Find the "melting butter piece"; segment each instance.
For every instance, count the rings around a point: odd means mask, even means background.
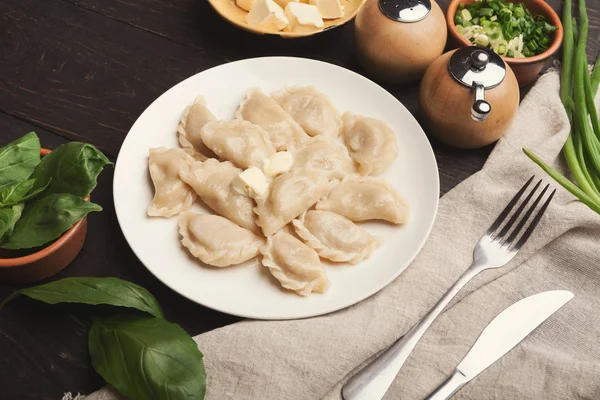
[[[295,32],[301,32],[314,31],[316,28],[323,29],[324,23],[317,7],[313,5],[293,2],[289,2],[286,7],[285,10],[289,23],[287,30]]]
[[[247,23],[251,26],[271,30],[278,31],[283,29],[290,24],[283,9],[272,0],[255,0],[249,13],[247,14],[246,19]]]
[[[343,7],[340,2],[340,0],[310,0],[310,4],[316,6],[323,19],[334,19],[343,17],[344,14]]]
[[[250,167],[233,179],[231,185],[232,189],[238,193],[247,197],[258,197],[263,196],[267,192],[269,184],[266,177],[260,169],[256,167]]]
[[[274,177],[290,170],[293,164],[293,159],[292,154],[286,151],[282,151],[274,154],[270,157],[265,160],[263,164],[263,170],[266,175],[270,177]]]

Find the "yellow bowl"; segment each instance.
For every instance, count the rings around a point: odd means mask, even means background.
[[[340,18],[331,20],[324,20],[325,25],[323,30],[315,28],[314,31],[297,32],[273,31],[250,26],[246,22],[246,15],[249,13],[236,5],[234,0],[209,0],[209,2],[216,11],[225,19],[231,23],[241,28],[256,34],[263,34],[278,35],[284,38],[294,38],[310,36],[343,25],[354,18],[366,0],[341,0],[344,10],[344,16]]]

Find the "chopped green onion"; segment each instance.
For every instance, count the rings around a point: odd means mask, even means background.
[[[550,47],[551,37],[557,28],[545,21],[544,16],[540,15],[533,16],[523,3],[507,3],[503,0],[476,0],[468,5],[460,4],[454,22],[462,36],[475,45],[491,49],[499,54],[508,56],[509,52],[516,58],[530,57],[542,53]],[[473,29],[467,30],[460,30],[459,26]],[[485,35],[485,38],[478,39],[481,34]]]

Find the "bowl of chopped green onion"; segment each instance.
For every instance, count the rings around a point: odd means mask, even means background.
[[[446,17],[451,40],[456,47],[470,46],[474,45],[490,49],[499,54],[514,72],[521,87],[533,83],[545,63],[560,47],[563,37],[563,28],[559,17],[553,9],[543,0],[527,0],[523,2],[516,0],[453,0],[449,6]]]

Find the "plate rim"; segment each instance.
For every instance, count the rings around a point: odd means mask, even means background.
[[[119,227],[127,244],[138,260],[158,281],[177,294],[201,306],[229,315],[256,320],[290,320],[310,318],[329,314],[346,309],[368,299],[382,290],[398,278],[412,264],[423,248],[430,235],[438,215],[440,194],[440,172],[432,145],[423,128],[416,118],[399,99],[377,83],[366,77],[345,67],[319,60],[301,57],[277,56],[269,56],[265,57],[258,57],[246,58],[227,63],[223,63],[196,73],[184,79],[171,87],[154,99],[137,118],[128,131],[122,143],[116,158],[113,179],[113,204]],[[322,312],[306,312],[292,316],[279,315],[267,316],[259,316],[244,312],[233,312],[217,306],[205,304],[181,292],[176,288],[162,280],[155,272],[144,263],[138,253],[131,245],[127,234],[123,228],[122,217],[119,215],[115,188],[117,184],[117,179],[121,156],[121,151],[128,139],[130,134],[152,106],[164,96],[198,75],[232,64],[243,64],[249,62],[297,60],[326,65],[335,69],[343,70],[355,76],[355,78],[364,80],[384,91],[403,107],[414,120],[419,128],[427,144],[427,149],[435,168],[435,191],[437,195],[434,201],[434,207],[431,220],[425,231],[426,233],[418,245],[414,249],[405,268],[400,268],[387,279],[363,296],[350,304],[335,307]]]

